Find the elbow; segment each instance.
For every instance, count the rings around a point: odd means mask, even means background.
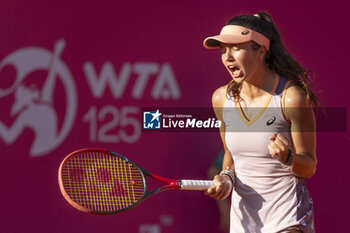
[[[308,170],[307,168],[307,171],[304,175],[305,178],[311,178],[316,172],[316,167],[317,163],[315,160],[314,164],[313,162]]]
[[[316,170],[317,169],[313,169],[313,170],[307,173],[306,173],[304,177],[306,178],[310,178],[315,174]]]
[[[316,169],[317,163],[316,155],[312,155],[305,153],[301,153],[299,154],[294,158],[293,169],[294,174],[297,176],[305,178],[310,178],[316,173]]]

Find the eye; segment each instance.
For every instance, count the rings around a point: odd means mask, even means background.
[[[226,51],[227,48],[223,46],[220,46],[220,50],[223,55],[224,53],[225,55]]]
[[[239,47],[233,46],[232,49],[234,51],[239,51],[241,49]]]

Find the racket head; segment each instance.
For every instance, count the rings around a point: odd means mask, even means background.
[[[127,210],[141,202],[147,190],[145,178],[141,168],[127,158],[119,154],[107,150],[97,149],[81,149],[73,152],[66,157],[60,165],[58,174],[59,186],[63,197],[74,207],[81,211],[90,213],[101,214],[113,214]]]

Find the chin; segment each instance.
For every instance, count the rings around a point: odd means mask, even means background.
[[[242,82],[246,79],[244,77],[240,77],[236,78],[232,77],[233,81],[239,84],[242,83],[244,83]]]

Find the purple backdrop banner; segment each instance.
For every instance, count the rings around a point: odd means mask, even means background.
[[[0,25],[2,31],[0,39],[0,141],[1,185],[0,232],[8,233],[17,232],[83,232],[162,233],[189,232],[218,232],[219,214],[215,201],[201,192],[189,191],[170,191],[154,196],[135,208],[119,215],[99,216],[82,213],[70,206],[61,195],[58,184],[57,175],[59,164],[67,154],[77,149],[91,147],[108,149],[126,156],[154,173],[171,178],[191,178],[206,179],[207,170],[221,149],[222,145],[218,132],[147,132],[142,130],[142,107],[190,108],[211,107],[211,95],[215,89],[227,83],[231,78],[221,63],[220,52],[207,50],[201,45],[206,36],[215,35],[232,16],[244,13],[253,14],[264,9],[271,14],[279,28],[287,48],[303,66],[315,72],[315,90],[326,107],[348,108],[350,104],[346,94],[350,84],[346,68],[348,61],[350,35],[347,31],[348,9],[344,1],[336,0],[330,5],[321,1],[298,1],[289,2],[273,0],[227,1],[65,1],[15,1],[3,0],[1,4]],[[350,228],[347,196],[349,189],[346,183],[348,176],[350,133],[346,132],[318,132],[317,145],[318,167],[316,174],[308,181],[308,187],[314,200],[316,232],[344,232]]]

